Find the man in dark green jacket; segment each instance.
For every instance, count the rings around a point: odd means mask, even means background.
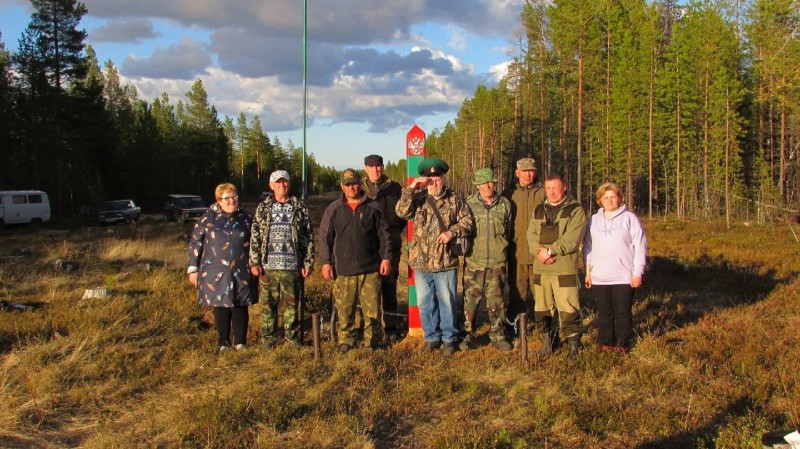
[[[477,192],[468,198],[467,202],[475,221],[475,228],[472,249],[465,259],[466,263],[464,271],[464,290],[465,330],[468,334],[459,346],[462,351],[468,350],[474,338],[474,332],[477,328],[476,313],[481,299],[485,297],[490,325],[489,334],[492,346],[501,351],[510,351],[514,347],[506,340],[505,327],[507,302],[504,293],[507,273],[506,269],[508,241],[508,233],[511,216],[511,204],[507,199],[497,194],[495,187],[497,181],[490,168],[483,168],[476,171],[472,183],[477,187]]]
[[[577,355],[582,331],[579,298],[578,269],[581,256],[580,247],[585,229],[586,219],[584,210],[576,200],[566,194],[567,187],[560,175],[551,173],[545,180],[544,185],[547,197],[545,203],[536,207],[528,227],[527,238],[531,254],[535,259],[533,268],[535,304],[534,320],[543,345],[538,353],[545,355],[552,352],[554,339],[557,329],[553,329],[554,318],[557,312],[562,337],[568,342],[570,359]]]
[[[533,312],[533,266],[534,260],[528,247],[527,236],[528,225],[534,210],[538,205],[542,204],[545,198],[544,188],[537,181],[537,172],[534,158],[527,157],[517,160],[515,174],[518,179],[501,194],[511,202],[512,214],[509,232],[508,277],[510,292],[508,315],[514,320],[519,313],[526,313],[531,317]],[[533,323],[533,319],[528,322]]]

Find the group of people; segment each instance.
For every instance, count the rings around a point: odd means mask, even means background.
[[[279,335],[279,312],[282,308],[285,340],[298,343],[298,302],[302,279],[310,275],[317,251],[323,279],[332,281],[338,319],[337,348],[343,354],[360,345],[374,351],[394,329],[384,327],[383,313],[397,311],[397,285],[403,230],[408,219],[414,223],[408,254],[426,348],[446,355],[475,348],[479,304],[484,301],[488,317],[490,345],[501,352],[513,350],[510,318],[524,312],[533,317],[531,331],[541,339],[540,355],[551,354],[565,341],[570,359],[578,355],[583,329],[579,297],[581,260],[585,268],[584,286],[592,291],[596,303],[599,350],[627,352],[631,344],[633,294],[642,282],[648,244],[639,218],[625,207],[622,189],[612,182],[601,184],[595,196],[600,209],[588,221],[584,209],[568,192],[563,177],[551,173],[539,184],[535,162],[531,157],[516,161],[516,181],[500,194],[496,189],[498,182],[490,168],[477,169],[471,180],[477,191],[464,199],[446,185],[447,163],[437,158],[426,159],[418,165],[418,175],[405,188],[385,175],[382,156],[372,154],[364,159],[366,176],[363,180],[356,169],[345,169],[341,175],[341,195],[324,210],[316,245],[306,203],[289,194],[290,174],[280,169],[269,175],[272,194],[259,204],[253,218],[239,206],[235,186],[222,183],[215,191],[216,202],[195,226],[189,247],[189,281],[199,289],[199,303],[213,307],[220,351],[244,348],[248,321],[247,306],[263,301],[262,336],[264,345],[275,346]],[[460,260],[463,256],[463,301],[459,301],[456,287]],[[358,342],[358,329],[363,328],[363,340]]]

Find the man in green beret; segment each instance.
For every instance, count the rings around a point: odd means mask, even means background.
[[[474,221],[466,202],[445,185],[445,175],[450,168],[444,161],[437,159],[426,159],[418,165],[419,176],[409,186],[402,189],[401,197],[396,206],[397,216],[414,222],[414,233],[409,256],[409,263],[413,270],[422,327],[427,349],[434,350],[441,347],[443,355],[448,356],[454,354],[461,329],[456,291],[458,257],[448,253],[447,243],[454,238],[471,236],[474,226]],[[437,216],[441,217],[442,227]]]
[[[467,351],[474,340],[474,332],[477,328],[476,313],[481,300],[485,298],[490,324],[489,334],[492,346],[501,351],[509,351],[514,348],[507,340],[505,329],[507,301],[503,293],[507,274],[506,270],[509,228],[511,217],[511,202],[494,191],[497,181],[490,168],[481,168],[475,172],[472,182],[478,191],[468,198],[467,202],[475,221],[475,230],[471,252],[466,257],[466,266],[464,270],[464,292],[465,330],[468,334],[459,346],[462,351]]]

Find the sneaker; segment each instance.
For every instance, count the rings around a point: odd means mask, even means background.
[[[341,354],[345,354],[350,351],[351,347],[350,345],[346,344],[340,344],[338,348],[338,352]]]
[[[231,351],[231,347],[226,345],[219,347],[219,353],[223,353]]]
[[[442,355],[446,357],[450,356],[456,352],[456,347],[455,342],[444,342],[442,348]]]
[[[491,343],[493,347],[500,351],[505,352],[510,351],[514,348],[513,347],[510,343],[505,340],[496,340]]]
[[[439,339],[437,341],[430,342],[432,341],[427,341],[425,344],[425,349],[430,350],[428,351],[433,351],[441,347],[442,343]]]
[[[242,351],[246,349],[246,347],[245,345],[240,343],[235,345],[234,348],[237,351]]]

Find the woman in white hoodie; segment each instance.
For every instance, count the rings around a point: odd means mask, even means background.
[[[616,183],[606,182],[598,188],[596,196],[600,209],[591,218],[584,233],[583,249],[586,268],[585,287],[591,290],[596,302],[597,312],[598,342],[601,351],[628,352],[632,330],[632,312],[633,296],[636,289],[641,286],[647,251],[647,241],[643,227],[635,214],[626,209],[622,190]]]

